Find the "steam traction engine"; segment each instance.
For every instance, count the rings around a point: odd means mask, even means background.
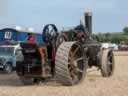
[[[55,78],[64,85],[72,86],[73,85],[77,84],[81,81],[82,81],[85,76],[86,70],[88,68],[94,66],[98,67],[101,71],[103,77],[108,77],[112,75],[114,69],[113,68],[113,56],[112,49],[102,49],[100,43],[92,39],[92,15],[89,13],[85,13],[85,26],[81,24],[73,29],[68,31],[66,31],[59,33],[55,25],[51,24],[46,25],[44,28],[43,33],[43,37],[44,41],[43,43],[29,42],[24,42],[20,43],[22,53],[24,58],[23,61],[18,61],[17,64],[16,71],[21,80],[24,84],[29,84],[38,83],[43,80],[47,78]]]

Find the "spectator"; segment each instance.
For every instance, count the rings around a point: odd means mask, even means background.
[[[33,41],[31,42],[35,41],[35,38],[32,33],[28,33],[27,40],[28,41]]]

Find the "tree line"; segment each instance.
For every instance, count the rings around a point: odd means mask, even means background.
[[[123,32],[119,32],[107,33],[103,33],[93,34],[94,39],[95,39],[100,42],[109,42],[119,44],[123,42],[123,43],[128,44],[128,27],[124,27],[123,30]]]

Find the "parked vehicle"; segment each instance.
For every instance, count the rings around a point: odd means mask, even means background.
[[[16,61],[19,60],[17,61],[22,61],[23,59],[21,58],[23,58],[20,45],[19,44],[13,45],[9,44],[7,45],[1,45],[0,48],[0,69],[3,69],[6,73],[10,73],[15,70],[16,66]],[[20,59],[17,58],[21,57],[20,58]]]
[[[128,51],[128,45],[119,45],[119,50],[122,51]]]
[[[107,43],[102,43],[101,46],[101,48],[112,48],[114,50],[118,50],[118,45],[117,44]]]

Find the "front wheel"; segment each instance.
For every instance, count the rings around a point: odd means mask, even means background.
[[[109,77],[113,74],[114,68],[113,55],[113,54],[112,50],[108,49],[104,49],[102,52],[101,59],[101,73],[103,77]]]

